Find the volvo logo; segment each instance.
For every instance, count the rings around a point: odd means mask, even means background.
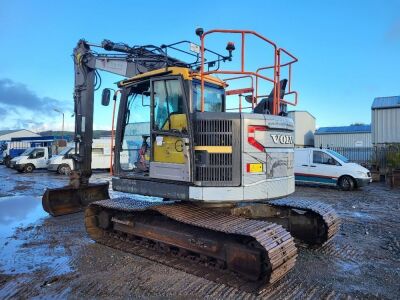
[[[271,134],[272,139],[275,144],[279,144],[277,143],[284,144],[293,144],[293,139],[292,135],[287,135]]]

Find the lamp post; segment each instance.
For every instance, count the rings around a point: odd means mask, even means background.
[[[64,139],[64,112],[61,111],[55,108],[54,107],[54,111],[55,111],[62,114],[62,139]]]

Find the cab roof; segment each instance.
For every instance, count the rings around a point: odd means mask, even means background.
[[[121,80],[123,81],[118,82],[118,87],[123,87],[140,80],[159,76],[168,75],[182,75],[183,79],[188,80],[192,80],[194,79],[201,80],[200,73],[189,69],[190,68],[178,67],[167,67],[169,68],[164,68],[151,71],[137,75],[127,79]],[[209,75],[205,75],[204,78],[205,81],[222,87],[226,87],[227,85],[224,81],[218,78]]]

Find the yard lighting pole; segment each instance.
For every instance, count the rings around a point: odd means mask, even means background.
[[[55,111],[62,114],[62,139],[64,139],[64,112],[61,111],[55,108],[54,107],[54,111]]]

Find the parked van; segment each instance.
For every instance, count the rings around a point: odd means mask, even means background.
[[[295,179],[296,183],[307,183],[338,186],[344,190],[352,190],[369,184],[372,180],[370,171],[358,164],[350,162],[347,158],[336,152],[330,149],[308,148],[295,148]]]
[[[19,172],[24,172],[29,173],[36,169],[43,169],[47,168],[47,163],[50,156],[49,147],[33,147],[27,149],[21,154],[10,161],[10,167],[15,169]]]
[[[110,169],[111,143],[110,139],[94,139],[92,146],[92,169]],[[49,160],[47,169],[50,171],[55,171],[60,174],[69,174],[74,168],[72,156],[74,154],[75,148],[72,146],[67,147],[57,155],[54,156]]]

